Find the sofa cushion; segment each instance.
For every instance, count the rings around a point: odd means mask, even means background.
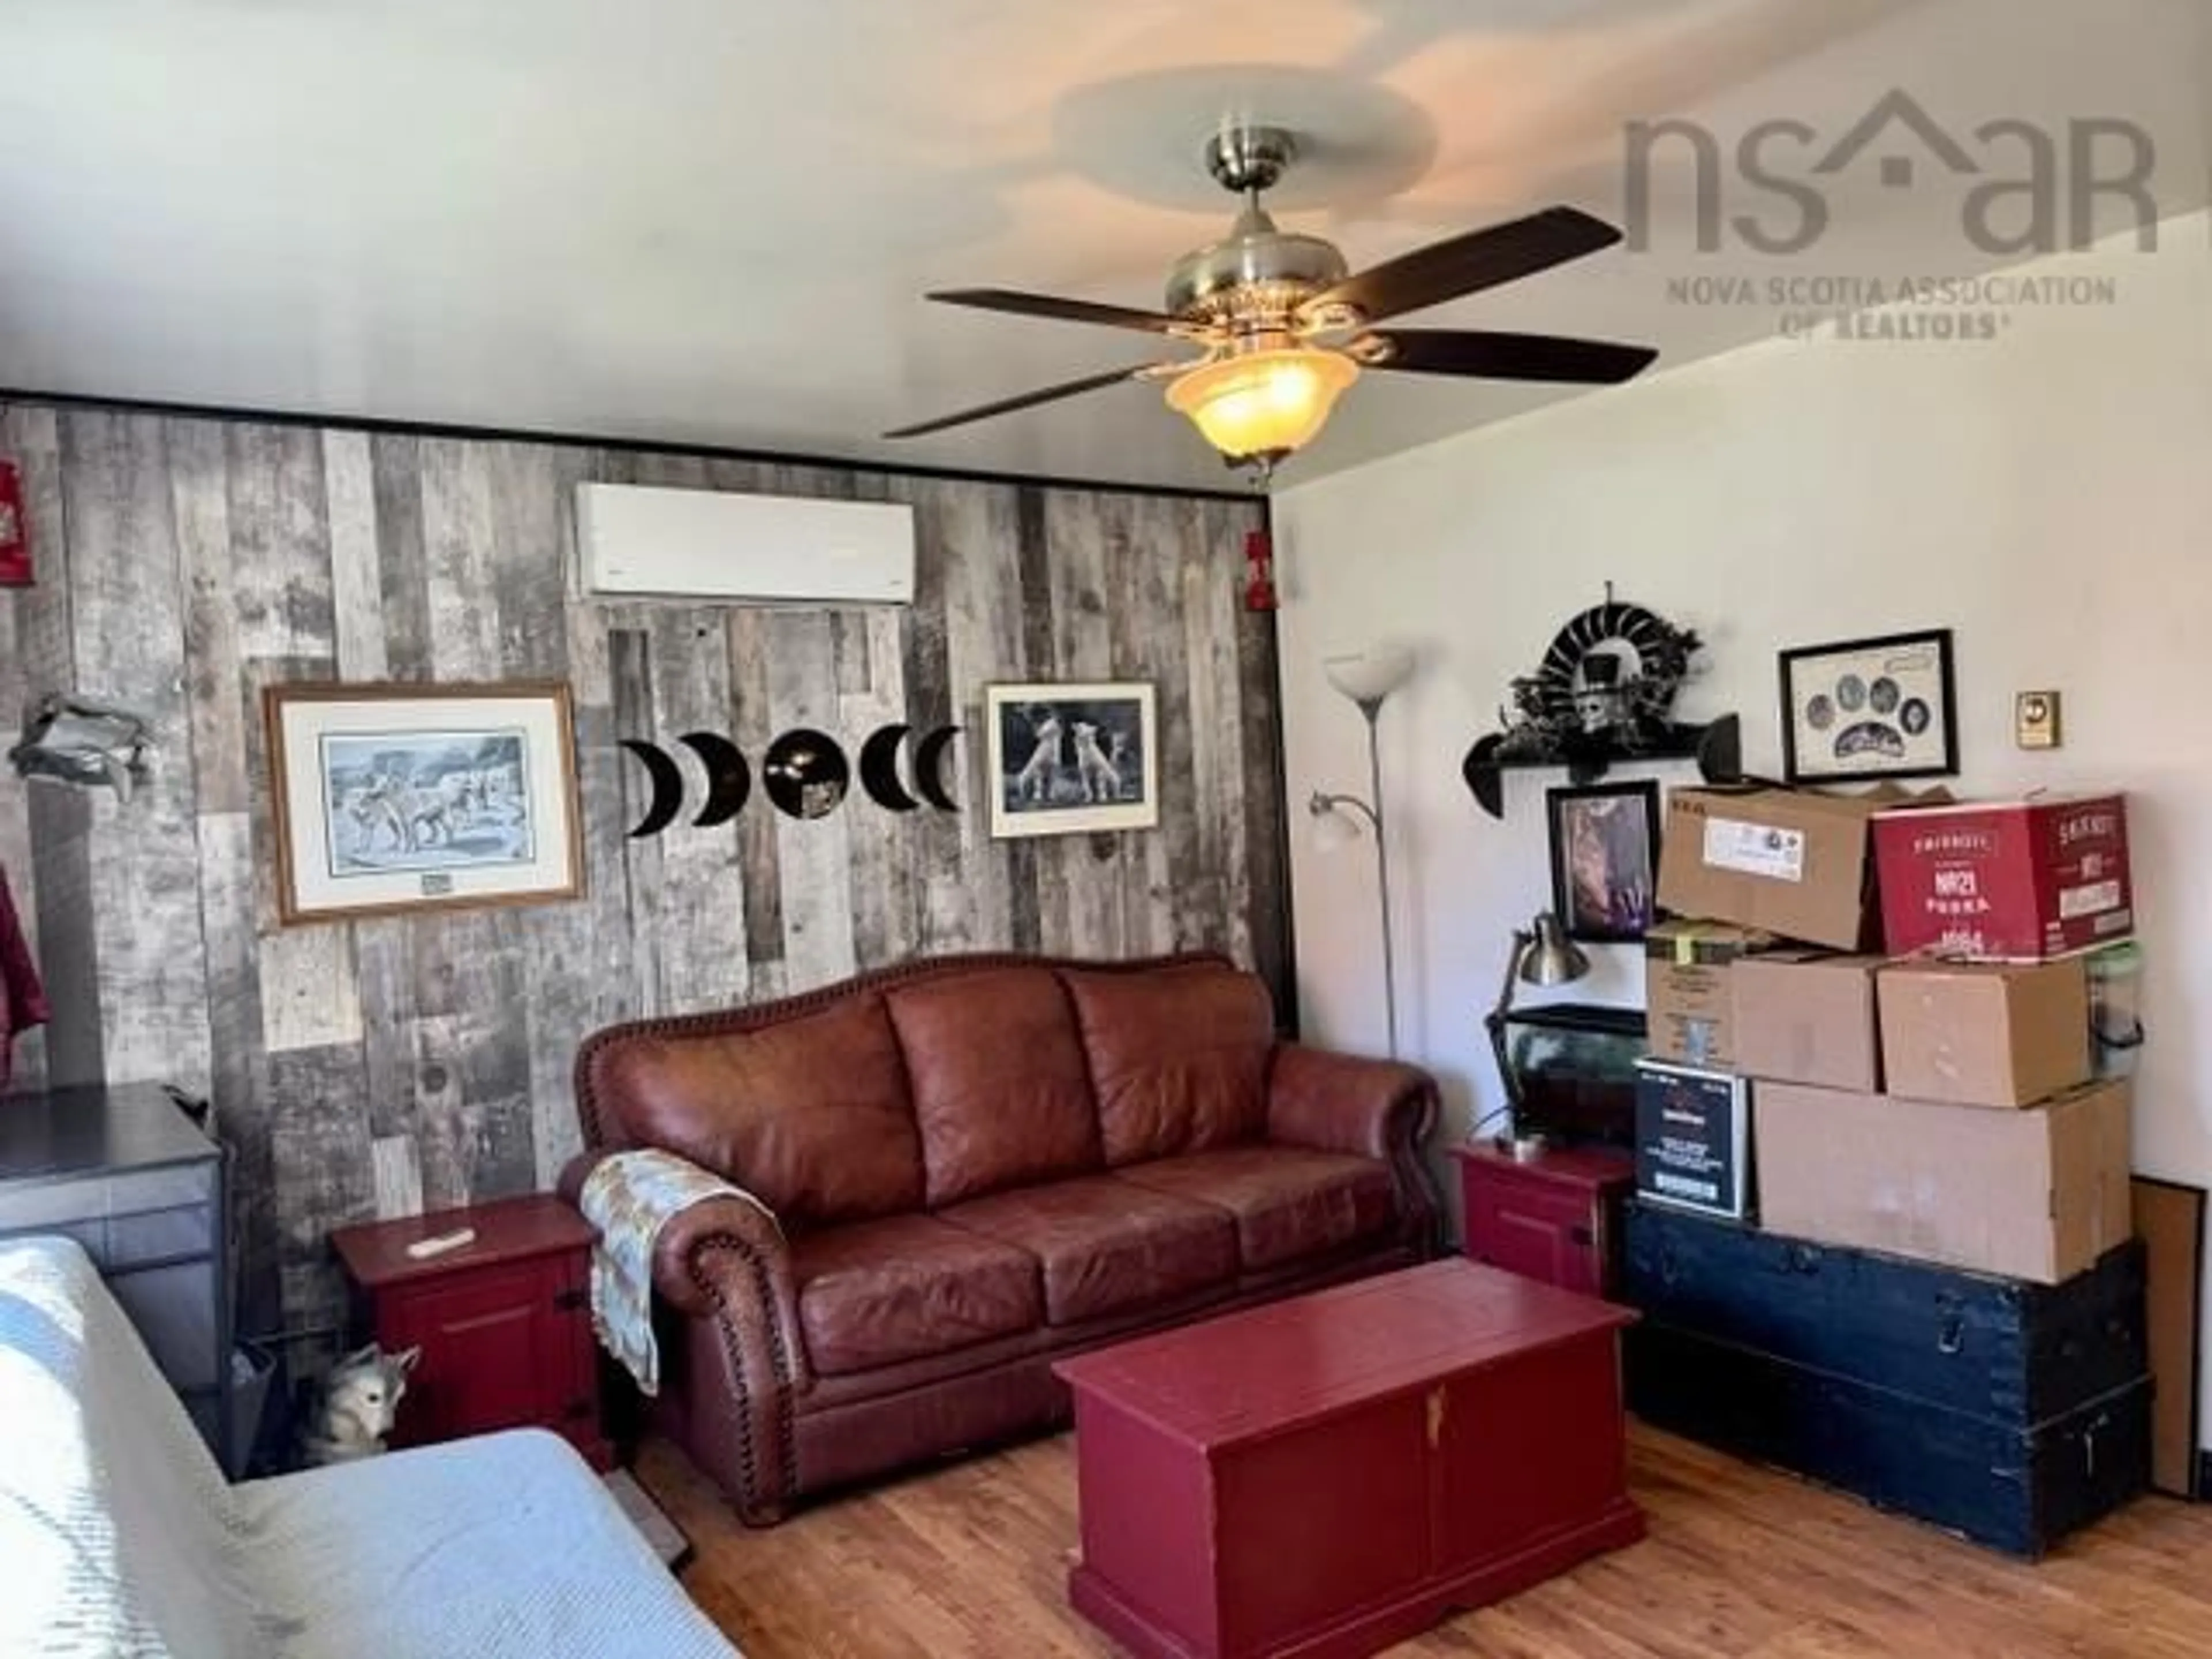
[[[1389,1232],[1398,1218],[1395,1183],[1385,1164],[1365,1158],[1270,1146],[1255,1146],[1217,1150],[1126,1167],[1116,1178],[1152,1191],[1222,1207],[1235,1218],[1241,1263],[1248,1272],[1272,1267],[1326,1253]]]
[[[973,1200],[941,1212],[944,1221],[1026,1252],[1042,1265],[1046,1319],[1053,1325],[1067,1325],[1186,1294],[1235,1277],[1238,1263],[1233,1223],[1225,1210],[1134,1186],[1108,1176],[1069,1180]]]
[[[923,1157],[927,1200],[932,1206],[1101,1167],[1099,1136],[1087,1065],[1065,989],[1051,972],[1041,968],[1013,968],[963,975],[892,989],[885,998],[905,1061]]]
[[[913,1215],[842,1225],[802,1236],[792,1242],[790,1264],[808,1359],[823,1376],[864,1370],[1031,1329],[1042,1322],[1038,1262],[1025,1252],[927,1216]]]
[[[630,1035],[601,1060],[602,1085],[635,1141],[672,1151],[753,1192],[789,1226],[803,1227],[919,1209],[923,1194],[922,1163],[899,1048],[880,994],[865,994],[749,1031]]]
[[[1075,1006],[1097,1097],[1104,1157],[1111,1167],[1256,1139],[1265,1127],[1265,1073],[1274,1040],[1273,1003],[1258,977],[1224,968],[1202,966],[1137,975],[1069,971],[1063,975]]]

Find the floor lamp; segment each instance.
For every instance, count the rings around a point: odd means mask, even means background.
[[[1377,647],[1360,654],[1324,659],[1323,671],[1331,685],[1356,706],[1367,724],[1370,799],[1316,791],[1309,802],[1316,846],[1325,850],[1344,847],[1358,839],[1362,818],[1375,839],[1385,1001],[1390,1054],[1395,1059],[1399,1050],[1388,842],[1381,782],[1377,726],[1383,702],[1410,678],[1415,663],[1412,653],[1397,647]]]

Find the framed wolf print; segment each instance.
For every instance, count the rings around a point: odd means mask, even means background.
[[[273,796],[280,917],[286,925],[443,908],[574,898],[582,889],[570,693],[559,683],[514,683],[491,685],[307,684],[269,686],[264,698]]]
[[[1156,702],[1153,686],[1139,683],[994,685],[985,690],[988,761],[992,783],[990,833],[999,838],[1149,829],[1158,824]]]
[[[1793,785],[1954,775],[1960,770],[1951,630],[1935,630],[1795,648],[1779,653],[1785,779]]]

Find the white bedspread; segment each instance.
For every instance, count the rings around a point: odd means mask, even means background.
[[[252,1659],[275,1651],[258,1624],[244,1542],[234,1529],[229,1489],[208,1449],[81,1248],[68,1239],[38,1239],[0,1247],[0,1654],[72,1659]]]
[[[580,1458],[560,1438],[536,1430],[497,1435],[230,1487],[81,1249],[65,1240],[36,1240],[0,1247],[0,1656],[88,1659],[735,1659],[734,1651],[694,1607]]]
[[[289,1627],[278,1650],[289,1659],[509,1659],[567,1654],[616,1659],[729,1659],[732,1650],[691,1604],[581,1460],[556,1435],[529,1429],[409,1451],[240,1486],[235,1492],[256,1543],[253,1570],[269,1609]]]

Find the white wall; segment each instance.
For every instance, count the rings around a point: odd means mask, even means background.
[[[2139,1082],[2136,1161],[2143,1173],[2212,1183],[2212,219],[2169,222],[2155,256],[2115,246],[2029,270],[2115,277],[2113,306],[2022,313],[1992,343],[1772,342],[1288,490],[1277,501],[1288,783],[1296,803],[1313,787],[1364,790],[1364,726],[1322,677],[1322,659],[1388,638],[1415,646],[1421,669],[1383,714],[1385,793],[1391,818],[1403,1050],[1443,1081],[1456,1132],[1500,1097],[1479,1018],[1493,996],[1510,928],[1548,903],[1542,793],[1560,774],[1508,774],[1505,821],[1482,815],[1459,780],[1460,757],[1568,616],[1616,591],[1705,636],[1709,669],[1679,705],[1686,719],[1740,710],[1752,769],[1779,771],[1775,652],[1783,647],[1935,625],[1955,629],[1966,790],[2116,784],[2130,790],[2149,1036]],[[1383,1033],[1371,856],[1318,851],[1297,836],[1291,866],[1304,1018],[1316,1039],[1380,1052]],[[2065,747],[2047,756],[2020,752],[2010,739],[2013,692],[2050,686],[2064,692]],[[1615,950],[1577,994],[1640,1001],[1640,963]],[[1694,779],[1692,767],[1653,769],[1669,782]]]

